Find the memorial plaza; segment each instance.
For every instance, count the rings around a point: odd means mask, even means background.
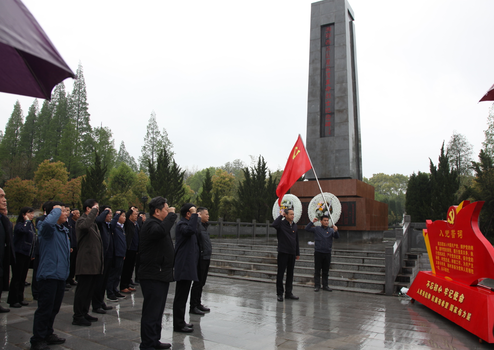
[[[207,282],[203,296],[203,303],[212,310],[204,316],[190,315],[190,323],[194,324],[194,332],[189,334],[173,332],[172,319],[172,307],[175,284],[171,284],[163,319],[162,342],[172,343],[172,349],[213,349],[217,350],[238,349],[494,349],[494,344],[480,343],[477,337],[417,302],[412,304],[408,297],[389,296],[337,291],[330,292],[324,291],[314,292],[312,288],[294,286],[294,292],[301,300],[276,301],[275,284],[256,282],[217,277],[210,277]],[[97,350],[102,349],[138,349],[140,341],[140,318],[143,299],[140,289],[119,302],[107,302],[114,308],[105,315],[93,314],[100,319],[88,327],[71,325],[73,312],[72,308],[75,287],[65,293],[63,304],[55,322],[55,333],[66,340],[65,344],[49,346],[53,349]],[[29,349],[36,301],[27,306],[0,315],[0,349]],[[2,294],[2,305],[6,306],[7,293]],[[26,300],[31,299],[29,286],[26,290]]]

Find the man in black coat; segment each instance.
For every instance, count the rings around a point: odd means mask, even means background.
[[[293,295],[292,290],[294,271],[295,261],[299,259],[300,255],[298,234],[297,230],[297,226],[294,220],[294,211],[291,209],[285,209],[279,217],[275,220],[271,226],[275,228],[277,232],[278,248],[277,265],[278,265],[276,286],[277,292],[277,300],[281,302],[283,301],[283,293],[285,293],[285,299],[299,300],[299,297]],[[283,277],[286,270],[286,278],[285,291],[283,287]]]
[[[169,208],[165,198],[161,197],[155,197],[149,202],[150,218],[146,220],[140,232],[139,243],[139,254],[140,256],[139,275],[142,292],[144,298],[142,310],[141,325],[141,340],[140,349],[167,349],[171,347],[170,343],[160,343],[162,319],[169,287],[169,283],[173,281],[174,251],[173,243],[170,235],[170,231],[177,217],[174,206]]]
[[[9,267],[10,255],[15,259],[15,254],[13,246],[12,225],[10,221],[7,216],[8,211],[7,208],[7,203],[6,196],[4,190],[0,187],[0,296],[1,298],[1,293],[4,289],[4,285],[8,291],[9,275]],[[0,306],[0,313],[5,313],[10,311],[10,309]]]
[[[191,203],[184,204],[180,211],[181,219],[176,226],[175,271],[176,286],[173,307],[173,317],[174,331],[179,332],[188,333],[193,332],[193,328],[185,322],[185,312],[192,281],[199,281],[198,276],[199,251],[198,238],[199,232],[198,227],[199,219],[195,205]]]

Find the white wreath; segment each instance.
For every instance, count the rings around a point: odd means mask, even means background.
[[[320,227],[320,218],[322,215],[326,215],[330,217],[329,222],[329,226],[333,226],[339,220],[341,213],[341,204],[337,197],[331,193],[323,193],[324,197],[320,194],[316,195],[310,202],[308,208],[308,215],[311,222],[317,217],[319,220],[313,224]],[[324,201],[325,199],[330,208],[331,215],[328,215],[328,211]],[[334,224],[331,219],[331,217],[334,221]]]
[[[301,201],[295,195],[289,194],[284,195],[281,204],[281,208],[278,204],[278,198],[274,203],[272,211],[273,219],[277,219],[284,209],[294,209],[294,223],[298,222],[301,217],[302,213],[302,206]]]

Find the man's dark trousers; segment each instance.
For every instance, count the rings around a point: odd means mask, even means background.
[[[103,275],[100,274],[96,275],[77,275],[78,282],[75,293],[73,309],[74,313],[73,317],[76,319],[81,318],[88,314],[89,308],[95,289]]]
[[[31,338],[31,343],[35,343],[43,340],[54,332],[53,327],[54,320],[60,309],[64,294],[65,288],[65,280],[46,279],[48,280],[38,280],[38,307],[34,314],[33,331],[33,335]]]
[[[167,297],[169,286],[169,282],[165,282],[153,280],[141,280],[140,282],[142,293],[144,297],[141,320],[141,340],[140,349],[154,349],[154,347],[160,343],[162,319]]]
[[[201,305],[201,300],[203,288],[205,285],[207,277],[210,264],[210,259],[199,259],[198,274],[199,281],[194,281],[191,289],[190,308],[192,309]]]
[[[276,281],[277,289],[277,295],[283,295],[284,290],[283,285],[283,277],[286,269],[286,282],[285,287],[286,285],[285,295],[287,296],[292,295],[293,277],[296,257],[294,254],[290,254],[278,252],[277,261],[278,266],[277,277],[277,283]]]
[[[173,307],[173,322],[174,328],[179,329],[185,327],[186,324],[185,319],[186,306],[192,282],[193,281],[187,280],[176,281],[176,286]]]
[[[322,268],[322,283],[323,287],[328,287],[328,279],[329,269],[331,261],[331,253],[323,253],[315,251],[314,254],[314,264],[315,268],[314,277],[314,283],[315,287],[320,287],[320,272]]]
[[[98,279],[98,284],[95,289],[92,300],[92,307],[94,311],[99,308],[103,308],[106,304],[104,300],[106,289],[108,282],[111,267],[112,263],[112,259],[105,257],[104,262],[104,269],[103,274],[99,280]]]
[[[74,280],[75,274],[76,263],[77,255],[77,248],[72,248],[73,250],[70,254],[70,269],[69,276],[67,279],[67,283],[68,283]]]
[[[136,261],[137,251],[127,250],[125,260],[124,259],[122,270],[120,284],[120,290],[124,289],[129,288]]]

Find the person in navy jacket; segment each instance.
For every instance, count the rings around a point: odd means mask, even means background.
[[[321,218],[321,226],[315,226],[312,222],[308,223],[305,229],[306,231],[314,233],[315,241],[314,264],[315,268],[314,277],[315,292],[318,292],[320,288],[320,273],[322,269],[322,280],[323,290],[332,291],[328,284],[329,266],[330,268],[333,238],[339,239],[338,229],[336,225],[329,227],[329,217],[324,214]],[[314,218],[313,222],[317,222],[318,218]]]

